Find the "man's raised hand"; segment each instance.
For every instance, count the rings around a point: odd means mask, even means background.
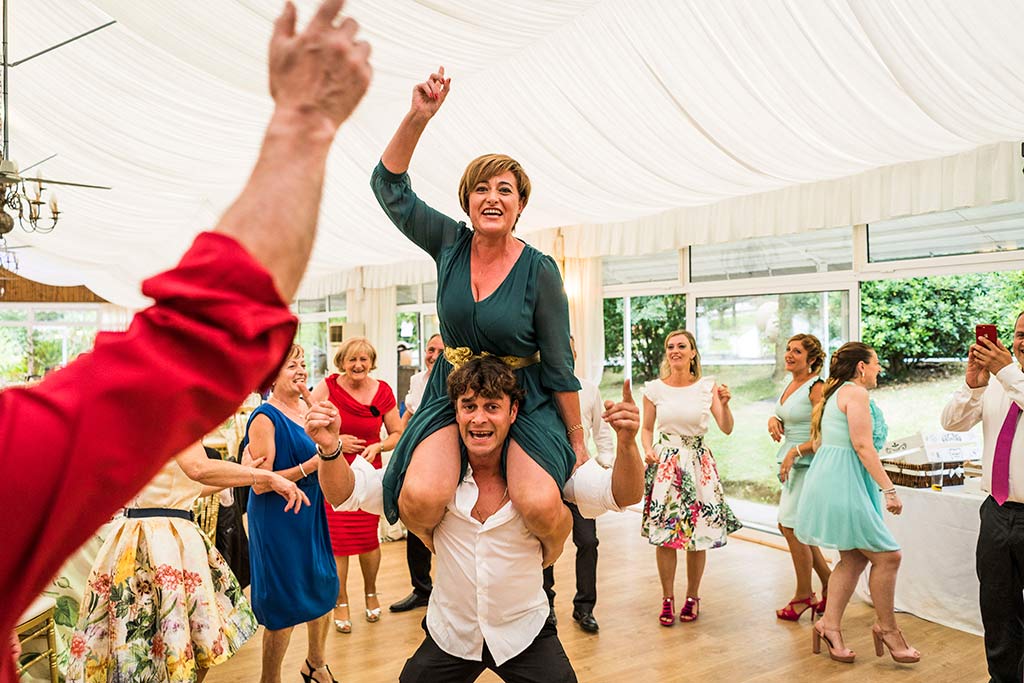
[[[609,400],[605,402],[605,411],[602,417],[615,431],[619,438],[634,439],[640,427],[640,411],[636,404],[631,391],[631,380],[627,380],[623,383],[622,392],[622,400],[616,404]]]
[[[336,22],[345,0],[325,0],[303,31],[296,33],[296,8],[290,0],[275,23],[270,45],[269,74],[270,92],[279,110],[290,110],[301,116],[313,115],[328,125],[331,135],[350,116],[366,92],[372,76],[372,69],[368,61],[370,52],[368,43],[355,39],[359,24],[349,16]]]
[[[340,442],[341,417],[336,407],[329,401],[314,402],[308,388],[300,384],[300,391],[304,400],[310,407],[306,414],[304,427],[307,434],[318,446],[322,453],[332,453],[337,449]]]

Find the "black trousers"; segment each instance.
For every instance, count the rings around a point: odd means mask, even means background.
[[[430,595],[432,590],[431,569],[431,553],[415,533],[408,532],[406,540],[407,560],[412,586],[414,593],[426,597]]]
[[[399,683],[472,683],[486,670],[494,671],[502,680],[511,683],[577,683],[577,678],[558,638],[556,627],[546,624],[526,650],[499,666],[496,665],[485,643],[481,661],[461,659],[441,650],[427,631],[424,620],[425,641],[407,661],[400,675]]]
[[[573,528],[572,537],[576,550],[576,593],[573,600],[574,610],[585,614],[593,612],[597,598],[597,566],[599,541],[597,537],[596,520],[585,518],[581,515],[577,506],[570,503],[566,503],[573,515]],[[548,597],[549,603],[553,605],[555,596],[554,585],[554,566],[544,569],[544,589]]]
[[[1024,678],[1024,577],[1024,504],[1009,502],[1000,507],[990,495],[980,507],[981,524],[976,553],[976,569],[980,584],[980,605],[983,623],[986,654],[991,683],[1020,683]]]

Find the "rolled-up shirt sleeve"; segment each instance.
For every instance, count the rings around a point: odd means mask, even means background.
[[[376,469],[361,457],[356,457],[350,465],[354,476],[354,484],[352,494],[344,501],[333,509],[339,512],[347,512],[359,510],[369,513],[379,515],[383,515],[383,469]]]
[[[617,506],[612,489],[612,470],[604,468],[592,458],[577,469],[567,482],[563,488],[563,498],[568,502],[575,504],[584,518],[595,518],[606,512],[621,512],[624,508]]]

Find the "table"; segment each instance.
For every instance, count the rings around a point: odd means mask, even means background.
[[[903,557],[898,577],[895,598],[896,609],[942,625],[977,635],[983,634],[979,602],[979,584],[975,569],[975,549],[980,526],[979,509],[987,494],[964,491],[963,485],[938,490],[897,487],[904,506],[901,516],[885,514],[886,524],[901,547]],[[866,570],[858,583],[857,595],[870,603]]]

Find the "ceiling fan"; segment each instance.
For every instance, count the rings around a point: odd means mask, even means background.
[[[8,30],[7,0],[2,0],[2,89],[1,96],[3,117],[0,121],[3,138],[0,154],[0,238],[14,229],[14,214],[23,229],[29,232],[48,233],[54,229],[60,214],[55,196],[51,193],[48,203],[43,197],[47,185],[59,185],[108,190],[112,187],[44,178],[37,169],[35,178],[25,177],[23,173],[54,158],[54,154],[21,170],[9,154],[8,111],[8,70],[21,64],[116,23],[112,21],[66,40],[13,63],[8,62]],[[49,205],[50,218],[48,227],[43,219],[43,206]]]

